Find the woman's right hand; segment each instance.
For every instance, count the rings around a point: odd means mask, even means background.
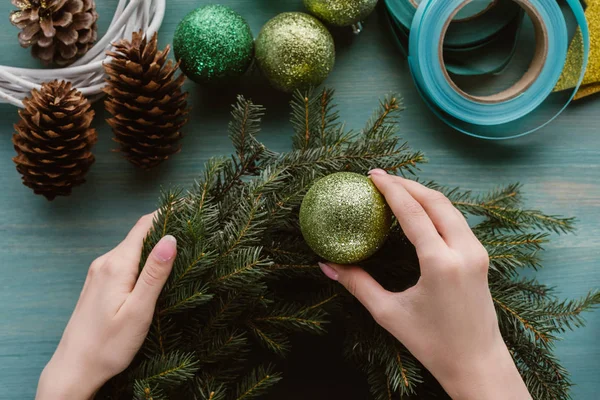
[[[531,397],[501,336],[487,277],[489,261],[487,251],[474,235],[464,217],[443,194],[406,179],[389,175],[384,170],[373,170],[370,174],[372,180],[385,197],[407,237],[415,246],[420,261],[421,277],[415,286],[401,293],[392,293],[386,290],[367,273],[358,267],[330,264],[321,264],[324,273],[329,277],[340,282],[365,306],[379,324],[404,344],[408,349],[436,378],[453,399],[482,399],[523,400]]]

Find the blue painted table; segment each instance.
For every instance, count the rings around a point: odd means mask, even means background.
[[[0,105],[0,172],[0,320],[0,400],[33,398],[38,375],[52,353],[76,301],[90,262],[117,244],[140,215],[154,210],[160,187],[191,184],[209,157],[231,152],[226,132],[230,104],[240,92],[267,106],[263,137],[265,142],[276,149],[286,149],[289,144],[287,97],[256,84],[246,84],[237,88],[206,92],[188,84],[194,109],[182,153],[156,171],[145,173],[137,171],[112,151],[111,132],[103,121],[106,116],[101,107],[96,107],[100,140],[95,150],[97,161],[85,186],[77,189],[71,197],[49,203],[23,186],[11,160],[14,154],[11,142],[12,124],[18,120],[16,108]],[[376,14],[369,19],[364,34],[351,40],[338,41],[337,65],[327,83],[336,89],[342,116],[350,127],[361,127],[380,97],[391,90],[404,94],[407,107],[401,122],[402,134],[414,148],[424,150],[431,162],[423,168],[423,175],[445,184],[483,191],[500,184],[518,181],[524,182],[529,206],[551,213],[573,215],[579,219],[577,235],[558,237],[544,254],[546,267],[537,274],[541,280],[555,286],[564,296],[582,296],[589,288],[600,287],[600,136],[600,98],[574,104],[554,124],[529,137],[505,143],[492,143],[471,139],[452,131],[433,117],[415,91],[405,63],[385,34],[383,16]],[[600,390],[600,312],[588,316],[588,327],[568,334],[558,346],[558,354],[571,373],[575,384],[574,399],[596,399]],[[255,34],[266,21],[278,12],[301,9],[301,0],[222,0],[247,18]],[[9,1],[0,3],[0,12],[6,22],[0,30],[0,63],[21,66],[38,66],[17,43],[15,28],[8,23]],[[190,0],[169,0],[167,14],[161,33],[161,43],[170,42],[177,23],[186,13],[206,1]],[[118,0],[98,1],[104,32]]]

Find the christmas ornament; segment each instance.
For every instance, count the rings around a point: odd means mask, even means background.
[[[12,4],[20,9],[11,13],[10,19],[11,23],[21,29],[18,38],[22,47],[31,47],[33,56],[40,59],[46,64],[55,63],[60,66],[64,66],[70,64],[83,55],[90,49],[97,38],[97,24],[98,16],[94,0],[12,0]]]
[[[105,102],[106,109],[113,117],[107,120],[115,135],[114,141],[120,144],[120,150],[131,163],[144,169],[148,169],[156,166],[180,150],[181,129],[188,120],[187,94],[182,91],[185,75],[174,76],[178,66],[167,60],[170,50],[169,46],[160,52],[157,48],[158,36],[156,32],[149,41],[141,31],[133,34],[132,40],[122,40],[114,45],[115,50],[108,53],[112,59],[110,63],[105,64],[108,86],[104,89],[108,96]]]
[[[335,51],[333,38],[324,25],[315,18],[307,14],[296,12],[281,13],[266,23],[262,29],[256,41],[256,58],[258,65],[272,85],[281,90],[288,92],[311,86],[317,86],[324,81],[333,68],[335,60]]]
[[[391,212],[383,196],[368,177],[354,173],[346,172],[342,172],[329,175],[315,182],[304,198],[300,211],[300,226],[305,240],[315,253],[329,261],[342,264],[351,264],[359,262],[371,256],[379,249],[386,239],[391,226]]]
[[[222,5],[206,5],[191,12],[181,21],[176,30],[173,42],[176,59],[181,62],[181,69],[189,78],[198,83],[217,82],[224,82],[231,78],[239,77],[246,72],[252,61],[254,49],[253,37],[250,27],[240,15],[230,8]]]
[[[95,160],[91,150],[97,139],[96,130],[90,127],[95,113],[87,99],[69,83],[54,81],[43,85],[40,91],[33,89],[30,97],[24,100],[25,109],[19,112],[21,119],[15,126],[16,132],[13,136],[13,142],[17,155],[13,159],[25,185],[33,189],[36,194],[44,195],[48,200],[52,200],[57,196],[68,196],[74,187],[84,183],[86,174]]]
[[[378,0],[304,0],[304,4],[310,13],[325,22],[334,26],[342,27],[355,25],[359,23],[370,15],[377,4]],[[360,29],[357,27],[355,31]]]

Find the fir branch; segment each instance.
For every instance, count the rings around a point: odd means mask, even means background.
[[[377,138],[383,128],[389,125],[395,125],[399,114],[404,108],[402,98],[396,95],[388,95],[380,103],[380,107],[373,115],[366,125],[362,132],[361,132],[364,137],[368,139],[373,139]]]
[[[317,304],[308,306],[294,303],[285,303],[277,302],[272,311],[267,315],[255,318],[254,321],[261,323],[271,324],[279,327],[283,329],[309,332],[316,333],[324,333],[323,325],[327,323],[325,319],[326,313],[321,307],[336,298],[332,296],[330,300],[320,300]]]
[[[249,321],[248,326],[249,328],[254,335],[265,347],[273,352],[278,355],[283,356],[290,351],[291,347],[286,335],[279,332],[271,332],[260,328],[255,324]]]
[[[133,387],[133,400],[167,400],[167,398],[162,390],[156,384],[152,385],[144,380],[135,380]]]
[[[544,345],[548,345],[550,342],[555,340],[547,326],[540,326],[539,322],[535,320],[535,311],[518,306],[514,304],[510,304],[507,299],[501,299],[493,296],[493,301],[496,307],[498,314],[501,328],[509,329],[512,326],[517,326],[517,331],[521,329],[536,341]],[[509,321],[508,326],[504,322]]]
[[[263,203],[260,195],[242,202],[238,202],[237,209],[226,223],[222,230],[215,236],[216,244],[221,250],[219,255],[219,259],[224,259],[241,246],[257,243],[263,230],[265,212],[261,210]]]
[[[193,353],[185,353],[173,352],[171,353],[157,356],[142,363],[134,373],[134,377],[140,378],[148,385],[157,385],[159,388],[164,389],[175,387],[191,379],[198,369],[198,362]]]
[[[600,303],[600,291],[592,291],[583,298],[574,300],[559,300],[555,299],[551,300],[537,299],[537,304],[542,308],[542,320],[546,321],[551,324],[557,331],[562,332],[584,326],[585,322],[581,315],[583,312],[592,310],[598,307]]]
[[[199,282],[192,282],[192,283],[171,294],[171,296],[165,297],[158,312],[159,316],[180,312],[190,309],[195,308],[208,302],[213,298],[212,294],[208,293],[208,286]]]
[[[244,400],[256,398],[262,395],[271,387],[281,380],[281,374],[273,372],[273,367],[269,366],[265,367],[261,366],[256,368],[246,376],[238,386],[235,400]]]
[[[212,286],[220,290],[226,289],[229,290],[243,287],[258,281],[267,274],[266,267],[270,266],[270,261],[263,257],[261,247],[246,247],[237,251],[229,256],[225,265],[215,268],[214,276],[211,281]]]
[[[540,347],[529,341],[526,337],[515,335],[507,343],[510,352],[533,399],[538,400],[554,399],[557,400],[567,400],[571,399],[568,393],[571,383],[569,379],[568,373],[558,362],[555,356],[546,347]]]
[[[195,395],[195,400],[226,400],[227,392],[225,385],[221,383],[216,382],[214,378],[207,376],[196,377],[193,387],[193,391]]]
[[[199,362],[201,364],[215,364],[225,360],[229,360],[234,359],[239,362],[244,360],[245,356],[248,352],[248,341],[246,336],[243,332],[239,332],[235,331],[225,331],[219,335],[207,344],[206,347],[202,348],[202,343],[199,344],[197,351]]]
[[[250,101],[246,100],[243,96],[238,96],[237,102],[232,108],[232,120],[229,125],[229,136],[235,148],[239,162],[243,171],[252,170],[253,164],[260,156],[265,147],[256,140],[256,136],[260,131],[261,120],[264,115],[264,107],[254,104]]]

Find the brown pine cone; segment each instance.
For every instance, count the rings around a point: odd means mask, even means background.
[[[68,196],[73,188],[85,182],[85,176],[95,159],[91,149],[97,141],[97,132],[91,126],[95,114],[87,99],[69,83],[54,81],[42,85],[41,91],[33,90],[31,98],[24,99],[25,109],[19,111],[21,119],[14,127],[16,132],[13,136],[13,142],[17,155],[13,159],[25,185],[33,189],[36,194],[44,195],[48,200],[52,200],[57,196]]]
[[[70,64],[83,55],[92,47],[97,38],[97,24],[98,16],[94,0],[11,0],[13,5],[20,9],[11,12],[10,19],[11,23],[21,29],[18,38],[22,47],[32,47],[32,55],[47,64],[55,63],[60,66],[64,66]]]
[[[105,91],[108,96],[104,106],[113,117],[107,120],[115,135],[114,139],[120,146],[120,151],[133,164],[144,169],[151,169],[180,151],[181,129],[188,121],[187,92],[182,92],[182,86],[185,80],[185,75],[174,76],[179,66],[167,58],[170,51],[170,45],[162,51],[157,51],[157,33],[148,41],[143,32],[134,33],[131,41],[123,39],[114,45],[115,50],[107,53],[113,60],[104,66],[108,77]]]

